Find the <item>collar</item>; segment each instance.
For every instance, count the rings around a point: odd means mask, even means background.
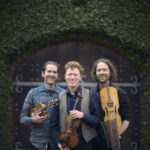
[[[77,86],[79,87],[75,90],[75,95],[78,95],[76,94],[81,93],[82,89],[81,90],[81,86]],[[72,95],[70,92],[69,88],[67,88],[66,91],[67,94]]]
[[[99,85],[99,82],[96,87],[96,90],[98,91],[102,90],[101,89]],[[109,86],[113,86],[112,82],[111,84],[110,82]]]
[[[59,86],[55,85],[54,89],[50,90],[46,89],[44,84],[43,84],[39,87],[40,91],[40,92],[45,91],[49,91],[57,93],[59,93],[58,88],[58,87]]]

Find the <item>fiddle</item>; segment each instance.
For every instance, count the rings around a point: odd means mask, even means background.
[[[104,109],[105,114],[104,119],[104,123],[103,121],[106,136],[107,144],[108,148],[112,148],[112,150],[121,150],[120,142],[119,137],[120,130],[121,126],[121,118],[118,111],[119,107],[119,102],[117,89],[114,87],[109,87],[107,84],[107,87],[101,89],[100,94],[102,106],[103,111]]]
[[[59,142],[63,148],[67,147],[71,148],[75,147],[78,143],[79,141],[78,136],[76,130],[79,127],[80,123],[80,119],[73,119],[75,120],[70,119],[70,114],[68,114],[65,119],[65,123],[66,129],[64,132],[63,131],[59,137]],[[74,104],[73,110],[76,110],[77,104],[79,100],[80,102],[81,96],[81,94],[79,93],[78,92],[77,97]]]
[[[51,106],[57,103],[59,103],[60,100],[57,99],[49,102],[48,103],[47,105],[44,104],[40,104],[36,107],[31,109],[30,111],[30,115],[31,117],[39,113],[40,113],[39,116],[45,116],[46,114],[46,108]],[[36,127],[38,124],[36,123],[32,123],[32,127]]]

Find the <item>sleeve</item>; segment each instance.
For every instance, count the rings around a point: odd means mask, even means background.
[[[20,114],[20,122],[21,124],[30,125],[32,124],[32,120],[30,116],[29,115],[30,110],[32,107],[32,91],[33,90],[29,91],[26,97],[23,105],[22,110]]]
[[[84,117],[82,118],[82,122],[83,121],[88,125],[92,127],[97,127],[98,126],[100,122],[100,118],[101,118],[99,113],[98,112],[96,108],[96,104],[97,106],[95,99],[93,97],[91,91],[90,93],[90,99],[89,106],[90,114],[84,113]]]
[[[119,99],[120,108],[119,106],[119,112],[121,116],[122,121],[125,120],[130,121],[130,110],[129,103],[129,99],[126,92],[122,89],[119,89],[118,93]]]
[[[59,106],[57,105],[55,105],[52,110],[51,118],[50,121],[50,125],[51,133],[53,137],[53,139],[54,139],[56,143],[58,143],[58,139],[60,134],[59,123]]]

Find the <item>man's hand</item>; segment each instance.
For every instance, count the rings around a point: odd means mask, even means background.
[[[59,150],[69,150],[71,149],[67,147],[63,148],[59,142],[58,145]]]
[[[70,111],[70,119],[73,119],[71,120],[75,119],[79,119],[83,118],[84,115],[83,112],[81,112],[77,110],[74,110]]]
[[[39,124],[43,123],[43,122],[47,117],[47,115],[43,116],[40,116],[41,112],[40,112],[37,114],[32,116],[32,122],[34,123],[38,123]]]

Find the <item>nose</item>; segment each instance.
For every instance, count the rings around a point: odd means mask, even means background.
[[[70,78],[73,79],[74,77],[74,75],[71,75]]]
[[[104,71],[102,70],[101,69],[100,74],[104,74]]]
[[[50,72],[50,76],[54,76],[54,73],[52,72]]]

